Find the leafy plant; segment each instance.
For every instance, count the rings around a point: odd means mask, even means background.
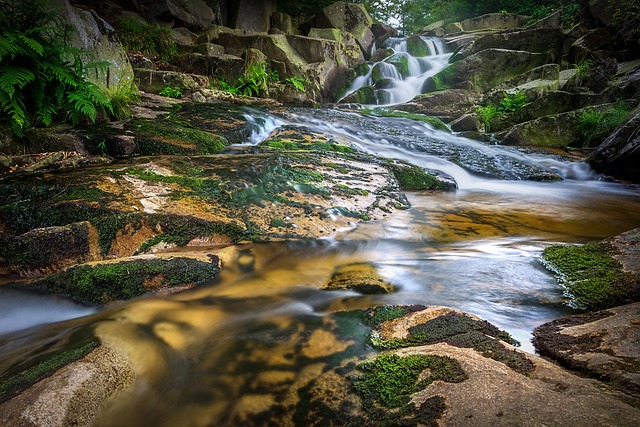
[[[219,82],[220,89],[233,94],[238,94],[248,96],[259,96],[267,93],[271,82],[277,82],[279,79],[277,72],[268,70],[266,62],[255,62],[247,65],[244,73],[238,80],[238,84],[233,86],[223,80]]]
[[[589,73],[589,72],[593,66],[593,62],[587,59],[582,61],[575,65],[576,75],[576,77],[583,78],[584,78],[588,77]]]
[[[183,88],[177,87],[171,87],[167,86],[159,92],[159,95],[171,98],[181,98],[182,94],[183,94],[182,89]]]
[[[502,113],[508,113],[515,112],[527,103],[526,95],[518,90],[511,94],[505,93],[505,95],[499,104],[497,108],[497,112]]]
[[[628,109],[622,105],[616,105],[604,110],[600,110],[593,108],[589,108],[583,111],[577,118],[576,128],[584,141],[588,146],[603,139],[615,129],[619,123],[623,121],[628,116]]]
[[[305,92],[305,83],[309,83],[306,79],[299,77],[288,77],[284,80],[288,83],[292,84],[297,90],[301,92]]]
[[[476,110],[480,117],[481,122],[483,123],[485,128],[485,132],[491,132],[491,123],[494,118],[499,114],[495,106],[490,105],[488,106],[482,106],[477,108]]]
[[[39,124],[49,127],[58,116],[70,120],[74,125],[84,120],[94,122],[100,110],[113,114],[112,106],[109,100],[97,86],[83,79],[89,69],[93,68],[104,67],[106,63],[83,64],[80,58],[80,51],[68,46],[68,35],[71,28],[56,22],[58,14],[43,1],[25,3],[17,0],[7,0],[0,11],[0,80],[0,109],[8,117],[12,131],[19,136],[23,136],[26,128]]]
[[[117,23],[116,28],[119,39],[129,52],[139,52],[164,62],[171,62],[177,54],[177,47],[169,28],[159,25],[153,25],[141,23],[131,18],[122,17]]]

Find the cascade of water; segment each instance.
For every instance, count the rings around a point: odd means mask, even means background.
[[[414,43],[421,41],[424,45],[422,50],[428,52],[428,55],[415,57],[409,51],[407,38],[390,38],[384,43],[383,48],[390,49],[395,53],[380,61],[369,63],[369,68],[366,74],[356,77],[351,86],[342,99],[364,87],[369,86],[374,88],[376,101],[375,105],[396,105],[410,100],[423,92],[423,87],[426,80],[436,74],[445,67],[450,55],[441,39],[428,37],[413,38]]]

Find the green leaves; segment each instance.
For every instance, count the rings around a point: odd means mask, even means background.
[[[69,118],[75,125],[85,120],[94,122],[100,110],[114,114],[110,102],[96,85],[83,79],[88,70],[106,67],[108,63],[83,64],[80,58],[81,51],[68,46],[67,37],[68,27],[54,25],[57,15],[46,7],[46,1],[36,1],[27,8],[18,0],[7,0],[5,9],[0,12],[0,21],[3,25],[0,31],[0,110],[8,119],[13,132],[18,136],[23,136],[26,128],[39,124],[50,126],[56,118]]]

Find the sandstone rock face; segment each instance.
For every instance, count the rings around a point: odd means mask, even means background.
[[[156,71],[152,70],[138,69],[136,72],[136,77],[139,81],[138,85],[141,90],[152,93],[158,93],[167,87],[178,88],[185,90],[196,90],[204,88],[209,88],[210,84],[208,79],[204,76],[200,75],[183,73],[170,71]]]
[[[612,134],[589,156],[588,161],[596,171],[618,177],[635,181],[640,180],[640,113],[636,113],[633,117],[623,124]]]
[[[528,21],[530,17],[526,16],[506,13],[492,13],[468,19],[461,22],[461,25],[464,31],[475,31],[485,29],[508,29],[510,30],[523,27]]]
[[[503,49],[492,48],[483,50],[459,61],[454,63],[433,77],[438,80],[444,85],[453,88],[468,88],[480,92],[486,92],[498,85],[521,74],[547,63],[549,59],[546,54]]]
[[[320,28],[336,28],[353,34],[365,57],[369,58],[375,37],[371,29],[373,20],[362,4],[347,3],[342,1],[339,1],[329,6],[328,6],[316,15],[316,25]]]
[[[481,36],[464,47],[452,58],[452,62],[462,59],[486,49],[503,49],[541,53],[545,53],[549,51],[555,52],[560,55],[563,51],[563,43],[564,39],[562,31],[558,28],[542,28],[538,29],[527,29],[516,31],[489,33],[485,35]]]
[[[82,359],[62,368],[51,376],[42,380],[32,387],[11,400],[0,405],[0,423],[7,426],[30,427],[62,427],[71,425],[80,426],[90,426],[95,424],[100,412],[119,392],[123,392],[133,381],[135,377],[129,354],[124,350],[108,344],[103,344]]]
[[[461,22],[457,22],[446,24],[444,20],[431,24],[423,29],[423,33],[433,35],[440,37],[451,34],[459,33],[464,31],[471,32],[490,29],[495,30],[511,30],[524,27],[529,19],[527,16],[513,14],[491,13],[465,20]]]
[[[226,51],[240,55],[250,46],[257,46],[266,55],[272,67],[278,71],[280,79],[284,81],[288,77],[302,77],[308,82],[307,99],[317,101],[334,98],[345,83],[348,68],[354,66],[363,60],[362,53],[350,34],[338,31],[328,31],[320,30],[312,33],[316,35],[327,38],[308,37],[295,35],[247,34],[238,34],[231,32],[220,32],[216,35],[212,35],[211,40],[224,46]],[[341,39],[338,42],[329,38]]]
[[[535,344],[541,354],[553,358],[568,368],[584,372],[595,378],[601,378],[610,383],[614,389],[620,389],[622,399],[636,405],[640,400],[640,376],[637,371],[637,367],[640,362],[640,302],[598,312],[565,317],[542,325],[534,330]]]
[[[214,11],[202,0],[164,0],[153,3],[150,9],[150,15],[154,18],[163,21],[173,21],[175,26],[183,26],[196,31],[204,30],[210,27],[214,20]]]

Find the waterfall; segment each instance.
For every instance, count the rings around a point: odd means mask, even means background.
[[[423,93],[423,88],[426,80],[436,74],[446,66],[451,53],[447,53],[447,48],[441,39],[433,37],[414,36],[409,38],[388,38],[381,48],[394,52],[380,61],[368,63],[367,72],[355,78],[351,86],[340,101],[344,100],[348,101],[348,96],[367,87],[373,88],[374,98],[364,104],[385,106],[394,105],[406,102]]]

